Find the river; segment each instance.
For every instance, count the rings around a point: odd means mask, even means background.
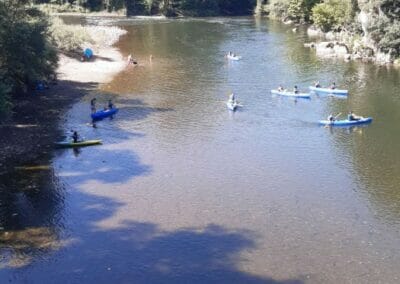
[[[69,149],[57,151],[51,163],[51,170],[37,182],[48,189],[44,195],[18,193],[17,208],[7,208],[1,211],[32,212],[15,216],[20,227],[1,240],[0,281],[23,283],[359,283],[398,283],[400,279],[400,151],[400,99],[399,70],[370,64],[319,59],[303,45],[308,39],[304,30],[293,33],[291,28],[280,23],[252,17],[244,18],[179,19],[125,19],[91,18],[88,22],[122,26],[127,32],[117,45],[125,56],[132,54],[139,62],[139,67],[130,67],[116,76],[113,81],[76,104],[65,117],[64,130],[77,129],[85,138],[102,138],[103,145],[74,151]],[[305,91],[316,79],[326,85],[334,81],[339,87],[348,88],[350,96],[346,99],[312,95],[310,100],[272,96],[269,91],[281,84],[290,88],[295,85]],[[346,115],[349,110],[375,119],[369,126],[350,128],[326,128],[318,126],[317,121],[332,113]],[[96,129],[88,126],[89,100],[95,95],[99,104],[105,104],[110,97],[121,110],[114,119],[99,122]],[[233,113],[226,109],[227,95],[233,91],[243,106]],[[241,55],[244,59],[230,63],[223,57],[229,50]]]

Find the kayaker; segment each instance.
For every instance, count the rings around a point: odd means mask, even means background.
[[[235,96],[234,93],[231,93],[229,96],[229,101],[231,102],[235,102],[236,98],[235,100]]]
[[[91,108],[91,112],[94,113],[96,112],[96,98],[93,98],[90,102]]]
[[[328,121],[332,124],[336,119],[335,115],[334,117],[333,114],[330,114],[328,117]]]
[[[296,94],[300,93],[299,92],[297,85],[295,85],[293,89],[293,92]]]
[[[284,90],[283,86],[281,85],[279,85],[278,90],[277,88],[278,92],[283,92]]]
[[[108,109],[113,109],[114,107],[114,106],[111,99],[109,100],[108,101]]]
[[[79,136],[77,132],[78,131],[73,131],[72,139],[73,137],[73,143],[77,143],[79,138]]]
[[[138,64],[136,60],[135,60],[131,54],[129,54],[128,57],[127,61],[128,65],[129,65],[133,64],[131,65],[136,65]]]
[[[330,87],[330,89],[333,89],[331,90],[336,89],[336,85],[335,82],[333,82]]]
[[[316,81],[314,85],[316,88],[321,88],[321,86],[319,82],[320,81]]]
[[[348,120],[351,121],[357,121],[363,118],[360,116],[355,115],[351,110],[348,115]]]

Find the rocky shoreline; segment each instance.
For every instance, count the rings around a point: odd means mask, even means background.
[[[365,62],[370,62],[382,65],[391,64],[399,65],[397,64],[400,63],[395,60],[388,54],[379,51],[375,44],[367,37],[363,37],[357,34],[352,34],[345,31],[335,33],[331,32],[325,33],[313,27],[309,27],[307,31],[308,37],[315,39],[314,41],[304,44],[304,46],[315,50],[317,56],[324,58],[336,58],[343,59],[346,61],[350,61],[355,60]]]

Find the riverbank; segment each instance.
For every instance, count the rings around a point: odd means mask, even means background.
[[[0,175],[7,174],[16,167],[35,166],[47,164],[53,152],[54,142],[61,139],[62,131],[58,128],[64,115],[72,105],[90,91],[96,90],[100,84],[110,82],[114,75],[121,71],[126,65],[120,52],[113,46],[126,31],[116,27],[97,26],[95,27],[84,27],[94,42],[84,45],[93,49],[95,55],[92,61],[86,63],[61,53],[59,58],[58,79],[57,84],[51,84],[47,90],[37,91],[18,97],[15,101],[11,114],[0,125],[1,132],[0,141]]]

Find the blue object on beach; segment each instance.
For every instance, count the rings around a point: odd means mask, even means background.
[[[118,108],[113,108],[111,109],[101,110],[91,114],[92,119],[95,120],[100,120],[104,118],[109,117],[117,113],[118,112]]]
[[[92,49],[88,48],[87,47],[84,51],[84,56],[88,59],[89,59],[93,56],[93,52]]]

